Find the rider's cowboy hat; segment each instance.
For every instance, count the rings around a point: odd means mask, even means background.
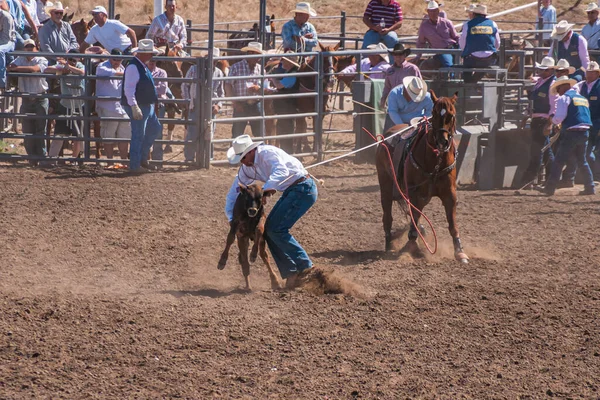
[[[586,13],[589,12],[598,11],[600,7],[599,7],[597,3],[589,3],[586,9]]]
[[[488,14],[487,10],[487,6],[485,5],[480,4],[476,4],[471,12],[475,14],[487,15]]]
[[[385,44],[383,43],[380,43],[376,44],[372,44],[367,46],[367,49],[374,50],[381,50],[386,52],[384,53],[380,54],[376,54],[378,55],[388,63],[389,63],[389,59],[388,54],[389,50]]]
[[[393,49],[388,49],[388,52],[393,55],[402,55],[406,56],[410,55],[411,51],[411,49],[409,48],[405,48],[403,44],[400,42],[395,45],[394,45]]]
[[[440,8],[440,6],[436,1],[432,0],[430,1],[428,1],[427,8],[427,10],[435,10]]]
[[[300,2],[296,4],[296,8],[290,12],[293,13],[302,13],[310,15],[312,17],[316,17],[317,15],[316,11],[310,6],[310,3],[306,2]]]
[[[96,6],[92,11],[91,9],[90,14],[95,15],[93,14],[103,13],[108,16],[108,14],[106,8],[102,6]]]
[[[556,64],[554,68],[556,70],[568,70],[568,73],[569,75],[574,73],[576,69],[570,65],[568,61],[564,59],[560,59]]]
[[[57,2],[53,4],[52,2],[47,2],[45,9],[46,14],[47,13],[51,13],[54,11],[65,11],[69,8],[68,7],[64,7],[63,9],[63,5],[61,2]]]
[[[555,26],[551,34],[551,39],[556,40],[561,40],[571,31],[574,24],[569,24],[566,20],[562,20],[557,24]]]
[[[240,50],[243,52],[250,52],[259,54],[263,54],[264,52],[262,48],[262,44],[259,42],[249,42],[247,46],[244,47]]]
[[[214,46],[212,50],[213,58],[220,57],[220,49]],[[209,54],[208,50],[204,50],[200,52],[200,56],[203,57],[207,56]]]
[[[238,164],[243,157],[248,153],[263,143],[262,141],[257,142],[253,142],[251,137],[248,135],[241,135],[233,140],[232,145],[227,152],[227,158],[230,164]]]
[[[422,79],[418,77],[414,76],[408,76],[404,77],[402,83],[404,88],[407,92],[412,100],[417,103],[422,101],[425,97],[427,93],[428,88],[426,82]]]
[[[535,68],[538,69],[545,70],[550,69],[554,69],[555,65],[555,60],[551,57],[544,57],[540,63],[535,62]]]
[[[160,54],[160,51],[156,48],[154,46],[154,42],[150,39],[142,39],[138,41],[138,47],[131,49],[131,53],[151,53],[155,55],[156,55]]]
[[[570,78],[567,76],[562,76],[558,78],[552,83],[552,84],[550,88],[550,94],[553,95],[557,95],[558,93],[557,91],[558,87],[567,84],[571,87],[572,87],[578,82],[574,79]]]
[[[587,69],[584,70],[587,72],[600,72],[600,66],[597,62],[593,61],[592,60],[589,64]]]

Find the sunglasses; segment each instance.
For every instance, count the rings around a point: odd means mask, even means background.
[[[62,11],[55,11],[51,13],[54,13],[52,14],[58,15],[62,15],[65,13]]]

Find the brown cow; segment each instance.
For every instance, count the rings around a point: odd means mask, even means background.
[[[228,258],[229,250],[236,237],[239,250],[239,261],[241,265],[246,284],[246,290],[251,290],[249,281],[250,267],[250,263],[255,261],[259,252],[262,259],[268,269],[270,277],[272,289],[280,289],[280,283],[269,261],[268,254],[265,247],[264,228],[266,217],[262,201],[263,197],[262,185],[255,183],[248,186],[240,185],[240,192],[235,202],[232,219],[226,245],[218,264],[218,270],[224,269]],[[248,256],[249,240],[253,240],[254,244],[249,259]]]

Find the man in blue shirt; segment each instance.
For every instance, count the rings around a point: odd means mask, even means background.
[[[427,90],[427,85],[423,79],[413,76],[408,76],[403,79],[403,83],[395,87],[390,93],[388,97],[388,111],[384,128],[385,131],[394,126],[400,124],[409,124],[412,118],[419,118],[424,116],[428,117],[432,116],[433,102],[430,95]]]
[[[317,16],[316,11],[306,2],[301,2],[296,4],[296,9],[291,11],[295,13],[294,18],[283,25],[281,35],[282,38],[284,51],[302,52],[304,51],[311,52],[318,42],[316,30],[312,24],[308,22],[309,18]]]
[[[552,4],[552,0],[542,0],[542,6],[540,7],[539,14],[543,21],[542,30],[552,30],[556,24],[557,20],[556,9]],[[548,47],[551,42],[550,33],[543,33],[543,41],[544,47]]]
[[[497,51],[500,45],[500,41],[498,27],[495,22],[487,18],[487,6],[478,4],[473,9],[474,18],[464,23],[459,41],[460,48],[462,49],[463,65],[466,68],[485,68],[497,64],[498,59],[497,55]],[[482,78],[484,74],[480,72],[476,73],[468,72],[463,72],[463,78],[466,83],[476,82]]]

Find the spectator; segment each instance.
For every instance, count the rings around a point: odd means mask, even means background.
[[[112,100],[96,100],[96,111],[101,119],[101,129],[100,131],[102,139],[131,139],[131,127],[126,113],[120,101],[114,99]],[[97,77],[112,77],[117,79],[104,79],[96,81],[96,97],[105,97],[120,98],[122,91],[122,79],[125,69],[122,64],[122,58],[112,57],[97,66],[96,73]],[[127,159],[129,143],[125,141],[118,141],[117,145],[121,159]],[[104,148],[108,159],[112,159],[114,154],[114,142],[104,142]],[[113,49],[110,55],[117,56],[123,55],[119,49]],[[119,118],[123,120],[108,120],[103,118]]]
[[[167,73],[163,68],[158,68],[154,59],[150,59],[147,63],[148,68],[152,75],[158,98],[156,106],[156,113],[158,118],[164,118],[166,109],[164,100],[168,99],[168,82],[162,79],[167,79]],[[154,143],[151,154],[152,160],[163,160],[163,150],[162,143]],[[163,129],[163,125],[159,122],[161,127],[158,139],[162,141]],[[169,152],[173,152],[169,143],[168,148]],[[172,134],[169,139],[172,140]]]
[[[33,54],[30,56],[19,56],[7,67],[7,71],[21,73],[30,73],[33,77],[18,77],[18,88],[21,93],[35,95],[45,93],[48,89],[48,85],[45,78],[36,76],[38,74],[43,74],[48,65],[48,61],[42,57],[36,57],[34,53],[38,52],[35,43],[31,38],[24,42],[24,50]],[[33,114],[37,116],[48,116],[48,99],[39,97],[28,97],[26,96],[22,98],[22,104],[20,108],[20,114]],[[47,120],[45,118],[33,119],[26,118],[22,122],[23,133],[35,135],[45,135],[46,131],[46,124]],[[24,139],[25,150],[29,156],[42,157],[46,157],[46,147],[45,140],[40,138]],[[38,165],[38,160],[30,160],[30,165],[34,166]]]
[[[165,6],[165,12],[154,18],[146,35],[146,39],[152,39],[157,47],[166,46],[170,49],[174,48],[178,53],[183,50],[187,42],[187,30],[183,18],[176,14],[177,5],[176,0],[167,0]]]
[[[588,20],[588,24],[587,24],[582,28],[581,35],[587,40],[588,50],[599,50],[599,46],[598,44],[600,37],[600,21],[598,18],[599,12],[599,8],[597,3],[590,3],[586,10]]]
[[[447,15],[445,11],[440,9],[443,8],[443,4],[442,3],[438,3],[440,10],[439,11],[439,17],[442,18],[446,18],[447,20]],[[428,6],[431,0],[424,0]],[[428,17],[427,13],[425,16],[424,14],[424,19],[427,19]]]
[[[440,16],[439,4],[435,1],[430,1],[427,8],[428,18],[422,21],[418,31],[418,37],[416,45],[417,48],[425,48],[428,43],[430,48],[438,49],[444,49],[457,48],[459,37],[451,21]],[[424,61],[421,67],[425,70],[432,70],[449,67],[453,66],[453,58],[452,54],[436,54],[433,58]],[[418,55],[416,61],[420,59],[420,55]]]
[[[580,68],[587,69],[589,62],[589,56],[587,48],[587,42],[585,38],[577,33],[573,32],[572,28],[575,24],[570,24],[566,21],[562,19],[555,27],[551,35],[553,41],[547,56],[553,57],[555,60],[564,59],[568,61],[569,65],[575,68],[575,72],[569,76],[578,82],[582,80],[584,76],[584,71]]]
[[[402,10],[399,3],[395,0],[370,0],[363,16],[363,22],[369,29],[364,35],[362,48],[366,49],[369,45],[384,42],[387,48],[393,48],[398,42],[398,37],[395,31],[401,27],[403,18],[402,14]]]
[[[9,13],[0,9],[0,94],[6,89],[6,54],[14,50],[15,49],[16,35],[13,19]]]
[[[200,131],[199,127],[192,125],[188,125],[185,140],[191,142],[184,145],[184,154],[186,162],[194,162],[196,155],[197,143]],[[225,97],[224,85],[222,80],[213,80],[216,78],[224,78],[224,73],[216,65],[216,61],[213,60],[213,67],[212,96],[213,100],[220,98]],[[190,113],[194,110],[197,91],[196,83],[183,82],[182,85],[183,98],[188,100]],[[195,64],[190,67],[185,78],[196,80],[197,76],[196,66]],[[221,102],[212,103],[212,118],[214,119],[219,112],[222,106]],[[213,48],[213,59],[220,56],[220,50],[217,48]],[[212,160],[214,149],[211,143],[211,158]],[[211,128],[211,141],[213,137],[214,130]],[[207,51],[201,54],[207,56]]]
[[[249,77],[246,79],[235,80],[231,83],[225,83],[225,90],[228,97],[232,97],[251,96],[259,94],[261,90],[261,79],[256,77],[264,74],[264,70],[259,62],[260,57],[246,58],[239,62],[232,65],[228,76]],[[233,101],[233,118],[241,118],[261,115],[261,104],[259,99],[252,99],[250,100],[241,100]],[[233,123],[232,128],[232,135],[234,138],[243,134],[245,129],[246,125],[250,124],[253,136],[264,136],[261,131],[261,125],[259,120],[241,120]],[[242,48],[241,51],[247,54],[263,54],[262,44],[258,42],[250,42],[247,47]]]
[[[39,29],[39,37],[40,47],[43,52],[52,53],[67,53],[71,50],[79,50],[79,45],[75,36],[69,23],[62,21],[63,15],[65,11],[61,2],[55,2],[57,3],[48,7],[48,11],[50,14],[50,20]],[[53,64],[55,60],[49,61]]]
[[[37,7],[36,0],[21,0],[21,5],[22,3],[24,13],[26,17],[25,22],[24,33],[30,37],[38,37],[38,27],[41,25],[38,18],[37,13]]]
[[[85,88],[85,79],[81,77],[85,74],[85,68],[78,57],[72,56],[67,59],[61,58],[57,58],[57,63],[53,66],[46,67],[45,73],[56,73],[60,78],[61,95],[80,97],[84,94]],[[75,136],[81,138],[83,137],[83,121],[58,119],[54,129],[55,136]],[[56,113],[61,116],[66,116],[70,117],[82,115],[84,100],[63,98],[61,99]],[[49,152],[49,157],[58,157],[63,145],[63,140],[53,140],[50,147]],[[74,141],[73,146],[73,157],[81,158],[80,150],[81,146],[81,141]],[[77,53],[78,49],[71,49],[68,53]]]
[[[294,12],[294,18],[283,25],[281,33],[284,51],[303,52],[303,51],[310,52],[317,46],[318,41],[316,29],[312,24],[308,22],[309,18],[317,16],[316,11],[306,2],[301,2],[296,4],[296,8],[290,12]]]
[[[137,39],[134,31],[119,21],[108,18],[107,10],[101,6],[97,6],[91,11],[95,24],[90,30],[81,46],[81,52],[84,52],[85,49],[97,42],[99,42],[107,51],[111,52],[114,48],[118,48],[124,54],[131,54],[131,49],[137,46]]]
[[[49,14],[47,9],[46,9],[48,1],[49,0],[37,0],[36,3],[36,12],[38,20],[42,26],[46,21],[50,20],[50,14]],[[50,2],[51,6],[52,2]]]
[[[299,80],[294,76],[287,76],[280,78],[271,78],[270,80],[276,88],[276,94],[291,94],[299,92]],[[274,110],[276,115],[292,115],[298,113],[297,98],[278,98],[273,102]],[[281,61],[277,68],[273,70],[273,74],[289,74],[297,72],[300,67],[297,56],[287,55],[281,57]],[[295,118],[286,118],[284,119],[277,119],[276,124],[276,129],[277,135],[293,134],[295,131]],[[287,152],[293,152],[293,139],[284,139],[279,141],[283,150]]]
[[[551,173],[543,192],[550,196],[554,195],[562,170],[568,160],[572,155],[576,158],[578,166],[581,170],[584,178],[584,190],[579,193],[583,195],[595,195],[595,189],[591,170],[586,157],[586,150],[589,134],[589,130],[592,125],[588,100],[574,90],[573,86],[577,83],[575,79],[562,76],[551,85],[550,94],[558,94],[555,114],[552,119],[553,124],[561,126],[560,140],[557,147],[555,161],[552,166]]]
[[[476,5],[474,2],[467,7],[465,7],[465,11],[467,14],[468,20],[474,19],[473,18],[474,16],[473,11],[476,7]]]
[[[531,113],[531,122],[530,126],[532,139],[530,147],[530,159],[528,168],[523,175],[521,183],[529,188],[533,188],[533,182],[537,177],[541,167],[544,165],[544,158],[546,158],[546,177],[548,177],[550,169],[554,159],[554,155],[550,147],[544,155],[540,150],[549,143],[549,135],[552,123],[549,115],[554,115],[555,104],[557,96],[550,94],[550,86],[555,81],[554,72],[555,61],[550,57],[545,57],[541,63],[536,63],[535,66],[538,72],[538,78],[536,83],[532,89],[528,90],[528,97],[533,103],[533,107]]]
[[[25,27],[25,16],[23,10],[24,6],[21,4],[20,0],[0,0],[0,8],[5,11],[9,12],[13,20],[14,25],[16,34],[15,50],[19,51],[24,49],[24,40],[29,38],[25,35],[24,29]]]
[[[150,149],[156,139],[160,137],[162,131],[162,127],[155,113],[155,107],[158,97],[152,75],[146,64],[154,55],[159,54],[158,49],[154,48],[152,40],[148,39],[142,39],[138,48],[130,50],[136,55],[127,66],[125,70],[121,103],[131,120],[132,133],[130,147],[130,171],[135,172],[143,172],[151,168],[147,160]]]
[[[485,68],[497,64],[498,60],[497,54],[500,44],[499,30],[495,22],[487,18],[487,6],[478,4],[473,9],[473,19],[464,23],[459,42],[461,50],[462,48],[463,66],[466,68]],[[466,83],[478,82],[483,77],[483,73],[463,72],[463,78]]]
[[[382,42],[368,47],[369,50],[378,50],[382,52],[382,54],[370,54],[365,58],[360,61],[360,71],[361,75],[360,80],[363,80],[363,75],[370,79],[385,79],[385,72],[390,68],[388,52],[389,49]],[[337,77],[348,86],[350,86],[352,81],[357,77],[357,64],[355,63],[343,69]]]
[[[409,124],[412,119],[425,116],[428,117],[432,115],[433,103],[430,93],[427,90],[427,84],[419,77],[410,76],[404,78],[402,84],[396,87],[390,92],[388,100],[388,113],[386,117],[384,132],[395,125],[402,124]]]
[[[539,14],[543,21],[542,30],[553,30],[556,24],[557,20],[556,8],[552,4],[552,0],[541,0],[542,6],[540,7]],[[543,33],[544,46],[549,46],[551,42],[551,33]]]
[[[403,44],[400,42],[394,46],[393,50],[388,50],[393,57],[394,61],[393,65],[386,70],[384,88],[382,93],[382,97],[380,101],[380,107],[384,109],[388,95],[392,89],[402,84],[404,78],[408,76],[415,76],[421,78],[421,73],[418,67],[414,64],[407,62],[406,59],[411,52],[411,48],[405,48]]]

